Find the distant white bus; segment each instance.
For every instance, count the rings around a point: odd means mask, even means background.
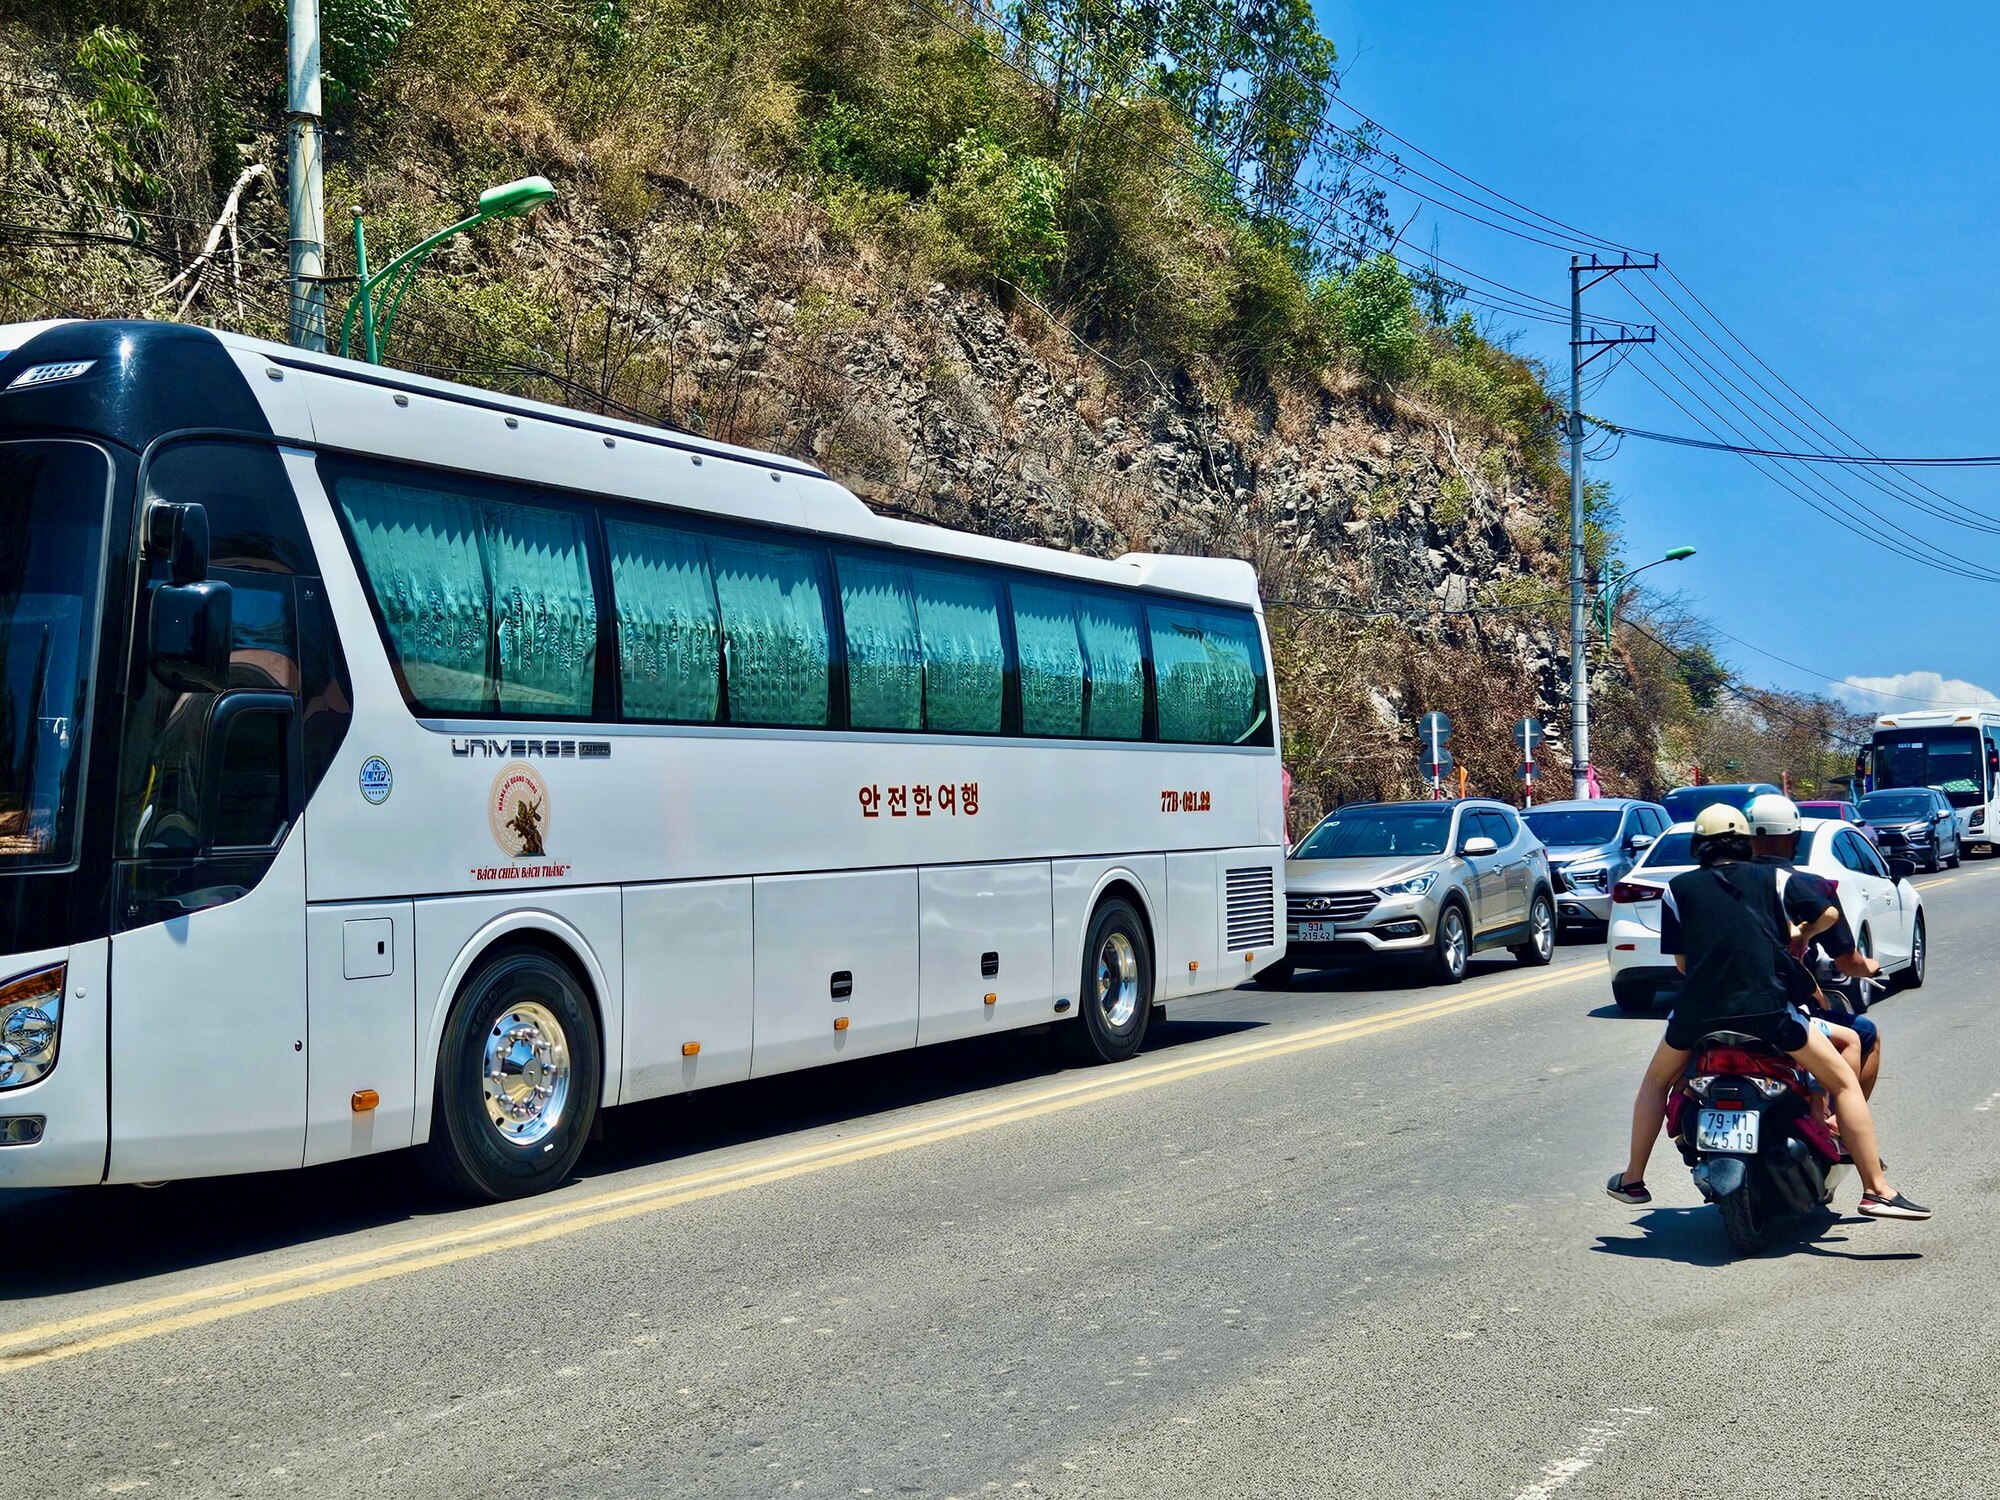
[[[59,323],[0,327],[0,990],[0,1186],[133,1182],[298,1167],[417,1145],[464,1192],[495,1198],[544,1190],[567,1175],[600,1108],[940,1041],[1045,1025],[1082,1060],[1131,1057],[1160,1003],[1233,986],[1282,954],[1283,809],[1269,653],[1252,569],[1240,562],[1148,555],[1101,561],[881,518],[813,467],[785,459],[203,330],[156,324]]]
[[[1856,793],[1902,787],[1932,786],[1942,790],[1955,808],[1961,845],[1993,853],[2000,810],[2000,710],[1898,712],[1878,718],[1865,758],[1866,787],[1856,786]]]

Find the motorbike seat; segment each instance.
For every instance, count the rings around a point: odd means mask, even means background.
[[[1700,1045],[1714,1044],[1720,1046],[1767,1048],[1769,1044],[1762,1039],[1745,1033],[1731,1030],[1717,1030],[1706,1034],[1701,1038]]]

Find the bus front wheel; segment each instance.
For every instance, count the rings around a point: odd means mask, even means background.
[[[1112,898],[1102,903],[1094,914],[1085,945],[1079,993],[1080,1016],[1076,1022],[1057,1029],[1070,1060],[1087,1063],[1124,1061],[1137,1054],[1143,1042],[1152,1010],[1154,968],[1145,926],[1137,911],[1124,899]]]
[[[509,947],[484,957],[465,982],[447,1024],[440,1052],[431,1136],[425,1148],[425,1166],[440,1184],[454,1193],[487,1201],[524,1197],[555,1187],[569,1175],[588,1138],[601,1094],[602,1066],[595,1017],[589,997],[573,973],[552,955],[534,948]]]

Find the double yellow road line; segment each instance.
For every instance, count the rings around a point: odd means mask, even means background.
[[[540,1206],[431,1236],[379,1246],[306,1264],[108,1308],[0,1335],[0,1373],[19,1371],[459,1262],[552,1241],[608,1224],[963,1137],[1265,1060],[1316,1050],[1606,976],[1609,964],[1597,959],[1458,991],[1419,1004],[1268,1038],[1219,1046],[1185,1056],[1162,1055],[945,1115],[633,1187],[546,1201]]]

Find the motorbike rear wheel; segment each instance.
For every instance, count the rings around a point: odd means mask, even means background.
[[[1759,1254],[1768,1243],[1776,1216],[1768,1187],[1754,1165],[1739,1189],[1720,1199],[1717,1203],[1729,1241],[1741,1255]]]

